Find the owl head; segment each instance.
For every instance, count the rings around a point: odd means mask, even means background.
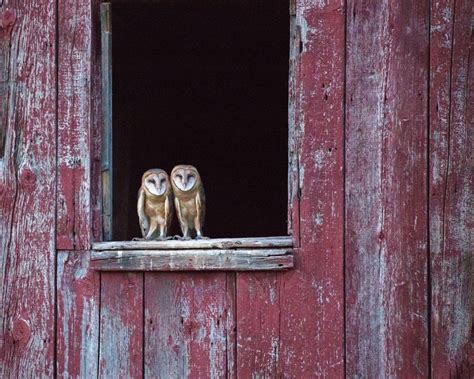
[[[177,189],[182,192],[191,192],[197,185],[200,181],[200,176],[197,170],[194,166],[188,165],[179,165],[174,167],[171,173],[171,179],[173,187]]]
[[[161,196],[165,194],[170,188],[170,184],[168,174],[164,170],[160,169],[150,169],[143,174],[142,179],[142,185],[145,189],[147,193],[156,196]]]

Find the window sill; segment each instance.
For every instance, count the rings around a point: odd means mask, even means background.
[[[93,244],[93,249],[91,259],[91,268],[103,271],[266,271],[285,270],[293,268],[292,237],[284,237],[246,238],[236,238],[214,239],[182,241],[135,241],[113,242],[101,242]]]

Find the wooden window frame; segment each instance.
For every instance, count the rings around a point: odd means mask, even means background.
[[[225,238],[179,241],[174,240],[162,241],[109,241],[112,237],[112,215],[113,205],[110,190],[112,186],[112,93],[112,3],[101,3],[100,8],[101,38],[102,94],[102,127],[101,198],[102,238],[107,241],[92,243],[91,268],[102,271],[279,271],[294,268],[294,259],[293,252],[299,240],[299,232],[293,230],[300,225],[293,225],[292,219],[298,219],[298,206],[294,203],[298,201],[299,187],[296,163],[294,98],[291,96],[294,82],[293,66],[294,48],[298,45],[292,16],[290,26],[289,113],[288,188],[288,235],[272,237]]]

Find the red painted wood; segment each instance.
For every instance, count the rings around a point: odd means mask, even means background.
[[[100,42],[101,38],[100,33],[100,5],[101,0],[90,0],[92,9],[91,14],[92,29],[91,52],[91,112],[91,121],[92,123],[90,152],[91,160],[91,207],[90,211],[93,241],[102,241],[102,235],[101,175],[102,130],[103,126],[101,84],[101,67]]]
[[[58,0],[58,142],[58,188],[57,211],[57,247],[64,250],[73,249],[89,249],[91,240],[90,193],[90,139],[91,117],[91,38],[92,23],[91,18],[91,0]]]
[[[233,288],[226,285],[226,273],[146,273],[145,278],[145,377],[156,378],[170,378],[179,377],[202,378],[209,377],[213,378],[226,377],[229,371],[227,351],[232,351],[228,345],[233,345],[232,334],[227,333],[229,322],[233,317],[233,302],[229,302],[229,298],[227,294]]]
[[[429,41],[428,28],[429,12],[428,1],[373,2],[348,0],[347,16],[346,173],[346,333],[347,375],[365,377],[427,377],[429,371],[427,281],[427,159],[428,49]]]
[[[0,84],[5,88],[0,101],[8,101],[5,111],[6,140],[4,156],[0,158],[0,217],[1,271],[0,320],[1,329],[0,338],[1,351],[0,377],[52,377],[54,373],[54,339],[55,305],[54,290],[55,234],[56,142],[56,87],[55,38],[56,2],[51,0],[39,0],[34,3],[4,0],[0,6]]]
[[[279,336],[280,332],[279,327],[280,309],[282,305],[280,302],[277,273],[271,273],[247,274],[237,274],[237,281],[238,294],[236,300],[238,337],[237,342],[238,349],[237,362],[237,377],[242,378],[260,377],[265,378],[276,377],[278,372]]]
[[[99,377],[106,378],[141,378],[143,369],[143,273],[101,273],[100,331],[99,368]]]
[[[75,377],[94,378],[98,375],[99,322],[100,284],[100,273],[89,269],[90,252],[84,251],[59,251],[57,260],[58,264],[57,273],[57,302],[58,306],[57,333],[57,356],[56,361],[58,377],[65,378]]]
[[[299,221],[300,248],[296,250],[296,269],[279,275],[280,319],[279,374],[291,373],[293,377],[341,377],[343,373],[343,286],[343,113],[344,65],[344,0],[322,2],[296,2],[296,23],[299,31],[300,47],[296,79],[298,120],[297,131],[299,146],[299,184],[300,188]]]
[[[472,328],[473,302],[472,272],[473,266],[471,233],[473,225],[472,210],[473,174],[470,159],[473,148],[474,114],[472,110],[474,90],[472,56],[472,36],[471,23],[474,16],[472,2],[467,0],[448,0],[431,2],[430,89],[430,170],[429,175],[430,195],[429,199],[431,278],[431,371],[433,378],[459,377],[466,378],[474,376],[474,356]]]

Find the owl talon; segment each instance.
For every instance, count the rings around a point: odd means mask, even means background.
[[[201,236],[197,236],[196,235],[195,240],[205,239],[203,240],[209,240],[210,238],[211,237]]]
[[[168,237],[164,236],[160,236],[156,238],[153,240],[160,241],[164,241],[173,239],[173,237],[169,236]]]
[[[146,239],[143,238],[135,237],[131,240],[134,241],[143,241]]]

